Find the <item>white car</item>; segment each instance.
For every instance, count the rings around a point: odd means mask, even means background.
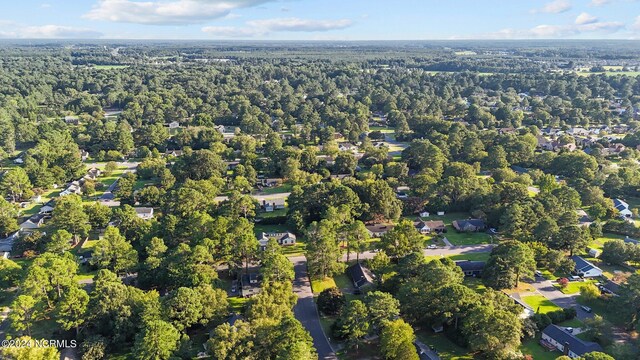
[[[435,249],[438,247],[434,244],[429,245],[427,248],[430,249]]]

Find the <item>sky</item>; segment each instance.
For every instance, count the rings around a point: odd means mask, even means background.
[[[139,39],[282,40],[427,40],[472,39],[640,39],[640,0],[21,0],[17,1],[3,1],[0,5],[0,38],[25,39]]]

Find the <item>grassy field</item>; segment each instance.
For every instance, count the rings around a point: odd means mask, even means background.
[[[312,290],[314,294],[318,294],[324,290],[329,288],[336,287],[336,283],[333,278],[328,277],[323,280],[311,280],[311,284]]]
[[[536,360],[553,360],[562,355],[560,352],[553,352],[546,349],[542,347],[539,343],[540,339],[540,335],[537,335],[535,338],[524,341],[519,348],[522,353],[530,355]]]
[[[470,360],[474,358],[469,352],[468,350],[454,343],[442,334],[436,334],[429,330],[420,330],[416,332],[417,338],[426,345],[433,346],[442,360]]]
[[[585,71],[581,71],[579,72],[575,72],[580,76],[602,75],[604,75],[602,74],[609,76],[614,76],[621,75],[633,77],[640,76],[640,71],[615,71],[595,72]]]
[[[522,296],[522,300],[527,304],[532,307],[533,311],[545,314],[554,311],[562,309],[541,295],[525,295],[527,296]]]
[[[117,70],[124,69],[129,67],[129,65],[93,65],[92,67],[98,70]]]
[[[613,234],[609,233],[604,233],[603,236],[594,240],[589,243],[589,247],[597,250],[602,251],[604,244],[609,241],[617,239],[622,239],[626,238],[622,235]]]
[[[567,286],[563,288],[559,285],[556,283],[554,283],[554,287],[558,288],[559,290],[565,294],[576,294],[580,293],[580,288],[584,286],[589,283],[596,283],[596,281],[587,281],[583,282],[577,281],[570,281]]]
[[[249,299],[241,297],[235,296],[233,297],[228,297],[228,301],[232,312],[241,313],[244,311],[244,308],[248,300]]]
[[[273,194],[286,193],[291,192],[292,188],[292,184],[283,184],[283,185],[275,187],[264,187],[261,193],[266,194]]]

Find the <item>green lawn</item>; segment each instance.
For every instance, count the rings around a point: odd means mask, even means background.
[[[560,352],[550,351],[543,347],[539,344],[540,338],[539,333],[535,338],[524,341],[519,348],[522,353],[530,355],[536,360],[553,360],[562,355]]]
[[[469,245],[486,244],[491,243],[491,237],[484,232],[472,233],[458,233],[451,224],[454,221],[460,219],[465,219],[471,216],[467,213],[453,212],[455,213],[448,213],[442,216],[433,215],[422,220],[434,221],[432,220],[442,220],[446,226],[447,232],[443,234],[453,245]],[[415,221],[415,216],[406,218],[412,221]]]
[[[580,288],[584,286],[589,283],[595,283],[595,281],[586,281],[582,282],[578,281],[570,281],[567,286],[563,288],[555,282],[554,285],[558,289],[565,294],[577,294],[580,292]]]
[[[589,243],[589,248],[598,249],[596,250],[602,251],[604,244],[609,241],[617,239],[622,239],[626,238],[622,235],[615,234],[609,233],[604,233],[603,236],[594,240]]]
[[[336,287],[336,284],[333,278],[328,277],[322,280],[311,280],[311,284],[312,290],[314,294],[318,294],[324,290],[329,288]]]
[[[231,311],[238,313],[243,313],[244,309],[245,306],[248,300],[249,299],[245,298],[236,296],[234,297],[228,297],[228,301],[230,306]]]
[[[442,360],[471,360],[473,357],[468,350],[454,343],[450,340],[442,333],[438,334],[433,333],[431,330],[420,330],[416,332],[417,338],[426,345],[433,346]]]
[[[468,287],[481,294],[485,292],[486,291],[486,287],[483,283],[481,279],[476,277],[465,277],[463,281],[463,284]]]
[[[283,185],[275,187],[267,187],[262,190],[263,195],[264,194],[273,194],[286,193],[291,192],[293,186],[290,184],[283,184]]]
[[[447,232],[443,235],[454,245],[468,245],[487,244],[491,243],[491,237],[484,232],[457,232],[451,225],[447,225]]]
[[[526,296],[522,296],[522,300],[532,308],[536,312],[545,314],[554,311],[562,309],[553,303],[542,295],[528,295]]]
[[[129,67],[129,65],[93,65],[91,66],[97,70],[117,70],[124,69]]]

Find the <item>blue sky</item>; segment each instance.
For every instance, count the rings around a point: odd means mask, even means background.
[[[640,39],[640,0],[383,0],[100,0],[22,0],[4,2],[0,7],[0,38],[92,38],[115,39],[216,39],[311,40],[421,40],[446,39]]]

